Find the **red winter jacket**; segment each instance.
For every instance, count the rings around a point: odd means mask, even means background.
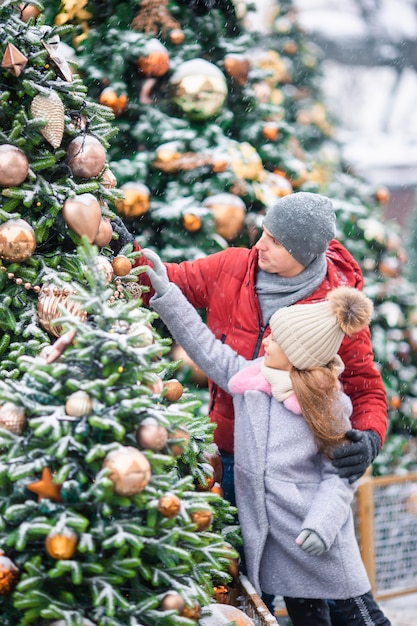
[[[171,281],[177,284],[194,307],[206,309],[208,325],[216,336],[246,358],[253,359],[263,354],[262,339],[270,333],[269,326],[263,328],[260,305],[255,290],[257,266],[257,251],[254,247],[250,250],[245,248],[230,248],[194,261],[185,261],[179,264],[165,263]],[[345,392],[349,395],[353,403],[352,426],[362,430],[371,429],[378,433],[383,444],[387,428],[387,405],[385,389],[379,371],[375,367],[369,329],[367,328],[351,338],[345,338],[339,351],[345,365],[345,370],[341,378]],[[357,263],[348,251],[334,239],[330,244],[326,253],[328,268],[326,277],[320,286],[308,297],[298,302],[303,303],[324,300],[329,289],[342,285],[363,289],[363,276]],[[234,417],[231,397],[209,380],[210,398],[210,419],[217,424],[214,439],[219,448],[228,452],[233,452],[233,433]],[[140,274],[140,281],[149,285],[146,274]],[[144,304],[149,301],[151,293],[144,295]],[[146,262],[141,256],[137,264]]]

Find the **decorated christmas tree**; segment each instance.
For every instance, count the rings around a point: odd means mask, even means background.
[[[107,156],[123,195],[117,204],[117,211],[141,245],[155,247],[165,262],[191,259],[233,245],[252,245],[259,235],[262,217],[267,207],[281,196],[298,191],[316,191],[332,197],[337,213],[338,237],[358,260],[364,273],[366,290],[375,303],[375,316],[372,328],[375,355],[385,381],[389,400],[389,434],[384,448],[373,467],[377,474],[416,468],[417,400],[417,355],[414,329],[417,306],[415,290],[405,269],[407,260],[403,234],[395,223],[384,223],[384,206],[390,195],[384,187],[375,188],[359,177],[342,160],[340,147],[333,137],[334,120],[329,119],[320,88],[322,54],[299,26],[292,0],[276,3],[269,34],[255,32],[251,25],[251,4],[235,0],[202,0],[182,1],[137,0],[72,3],[58,0],[47,5],[48,23],[77,25],[77,36],[66,39],[76,56],[79,69],[97,102],[112,108],[120,131]]]
[[[7,0],[0,5],[1,102],[0,121],[0,352],[0,612],[2,625],[71,626],[115,626],[163,624],[194,624],[220,588],[235,581],[238,536],[234,510],[222,497],[218,482],[221,472],[212,436],[213,426],[196,411],[200,401],[172,376],[178,364],[166,357],[170,344],[154,328],[155,315],[141,306],[133,262],[133,248],[117,238],[116,182],[108,164],[107,151],[117,131],[112,125],[113,111],[89,98],[85,84],[65,56],[61,39],[73,26],[53,27],[44,24],[42,4],[25,5]]]

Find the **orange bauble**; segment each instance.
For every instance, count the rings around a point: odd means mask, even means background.
[[[163,395],[165,399],[169,402],[174,402],[178,401],[181,397],[183,393],[183,386],[179,381],[175,379],[170,379],[172,380],[165,381],[163,387]]]
[[[145,184],[141,183],[129,182],[131,183],[125,183],[120,189],[125,196],[117,201],[116,206],[119,213],[126,218],[132,219],[140,216],[144,214],[149,210],[150,202],[150,190]]]
[[[204,200],[202,204],[213,211],[215,222],[215,226],[217,233],[225,239],[230,242],[236,239],[242,231],[245,224],[246,214],[246,206],[243,200],[239,197],[230,193],[220,193],[209,197]]]
[[[168,518],[172,518],[177,516],[180,511],[181,505],[181,501],[179,497],[171,493],[167,493],[159,498],[158,505],[158,510],[161,515]]]
[[[192,213],[188,213],[183,215],[182,224],[185,230],[189,232],[196,232],[201,229],[202,223],[200,217]]]
[[[67,528],[60,531],[52,530],[47,536],[45,542],[45,546],[48,553],[51,557],[58,560],[71,558],[75,552],[78,541],[78,538],[75,532],[71,528]]]
[[[117,255],[112,262],[112,267],[115,275],[119,276],[123,276],[128,275],[132,268],[132,265],[130,261],[126,256],[122,255]]]
[[[152,39],[147,42],[145,53],[137,59],[137,64],[138,68],[143,75],[147,77],[162,77],[168,72],[169,66],[169,55],[167,50],[163,44],[157,39]]]
[[[113,113],[117,116],[122,114],[126,110],[128,103],[128,97],[126,93],[123,93],[119,95],[117,93],[112,87],[107,87],[100,93],[99,100],[100,104],[104,105],[112,109]]]
[[[185,429],[181,428],[177,428],[174,432],[170,434],[169,439],[169,446],[172,454],[176,457],[181,456],[184,451],[188,446],[190,442],[190,435]]]
[[[208,529],[211,525],[213,521],[213,514],[211,510],[203,509],[192,512],[190,516],[193,522],[197,527],[197,531],[204,531]]]

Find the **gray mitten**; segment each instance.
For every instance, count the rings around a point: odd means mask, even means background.
[[[311,555],[320,555],[326,550],[326,546],[321,538],[315,531],[308,529],[303,529],[297,538],[296,543],[307,553]]]
[[[160,258],[156,253],[149,249],[143,249],[142,253],[148,260],[152,262],[154,267],[153,269],[148,265],[144,266],[149,277],[152,285],[156,293],[161,296],[169,290],[170,283],[166,269]]]

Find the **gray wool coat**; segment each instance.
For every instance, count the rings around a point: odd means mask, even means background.
[[[247,576],[257,591],[292,597],[345,599],[364,594],[370,590],[370,583],[363,564],[355,536],[351,504],[355,489],[344,479],[339,478],[336,470],[326,456],[318,451],[311,432],[302,415],[293,413],[267,393],[256,390],[249,390],[233,395],[235,414],[235,487],[239,518],[243,538]],[[151,298],[151,304],[167,326],[175,340],[184,348],[190,357],[210,378],[227,391],[230,378],[253,363],[240,356],[228,346],[217,340],[176,286],[171,283],[167,293]],[[317,532],[326,544],[326,551],[320,556],[307,555],[294,541],[302,529],[311,529]]]

